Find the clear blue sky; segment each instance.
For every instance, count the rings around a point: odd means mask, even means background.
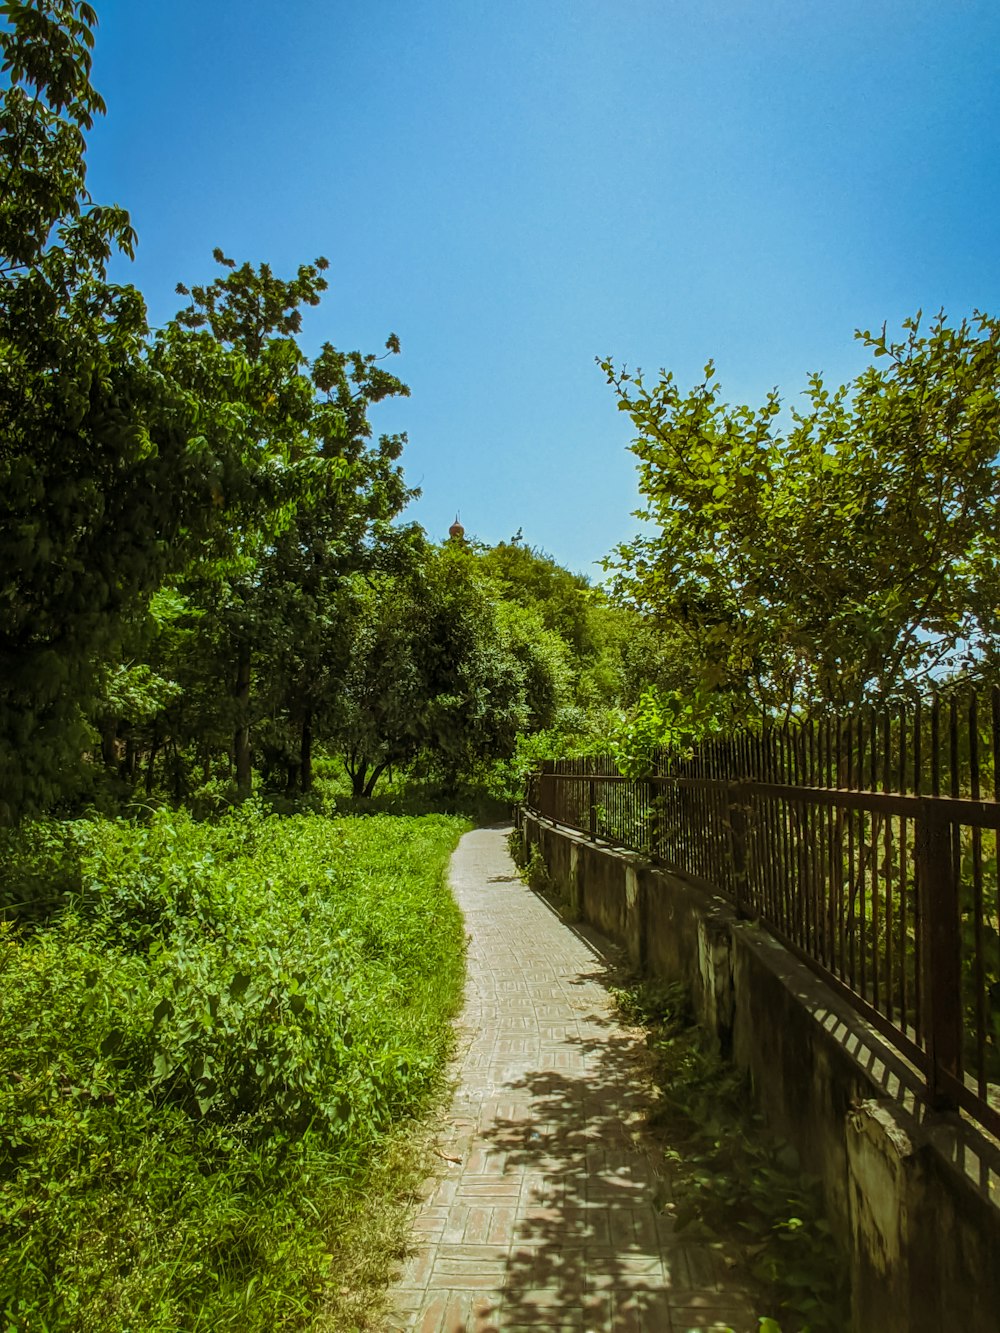
[[[728,400],[757,401],[775,384],[791,399],[814,368],[840,382],[865,364],[853,330],[944,307],[954,320],[978,307],[1000,314],[1000,2],[993,0],[412,0],[94,0],[101,20],[93,74],[109,112],[91,136],[89,184],[96,199],[129,207],[140,241],[129,278],[145,291],[154,323],[175,312],[174,284],[212,277],[211,248],[285,271],[322,253],[332,262],[326,301],[307,316],[306,341],[377,352],[394,330],[404,353],[391,362],[413,397],[377,410],[375,430],[407,430],[406,475],[424,494],[408,514],[440,538],[458,509],[469,532],[492,544],[523,528],[525,539],[582,572],[633,531],[637,498],[629,428],[593,360],[599,353],[652,370],[666,365],[688,386],[712,356]]]

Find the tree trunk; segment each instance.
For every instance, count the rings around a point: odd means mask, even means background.
[[[306,709],[302,722],[300,754],[300,772],[301,790],[303,794],[308,794],[312,789],[312,716],[311,709]]]
[[[299,753],[299,769],[303,791],[303,796],[307,796],[312,789],[312,709],[308,707],[303,715],[303,733]]]
[[[376,765],[363,789],[363,797],[370,798],[379,779],[385,771],[388,766],[386,762]]]
[[[152,795],[154,772],[154,766],[155,760],[159,747],[159,742],[155,730],[152,738],[146,771],[145,784],[145,788],[147,796]]]
[[[234,734],[234,754],[238,795],[241,800],[250,795],[252,788],[252,769],[249,718],[249,711],[251,676],[251,652],[249,644],[241,642],[238,647],[235,685],[233,695],[237,705],[238,724]]]
[[[368,768],[368,763],[365,758],[356,764],[356,766],[348,767],[348,772],[351,778],[352,786],[352,796],[356,798],[364,796],[365,792],[365,781]]]
[[[117,734],[117,719],[113,717],[106,717],[101,720],[100,730],[101,734],[101,749],[103,764],[110,769],[117,769],[118,765]]]

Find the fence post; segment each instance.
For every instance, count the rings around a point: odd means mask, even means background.
[[[734,873],[734,892],[737,914],[741,918],[747,918],[751,916],[747,903],[746,858],[746,827],[745,792],[742,783],[729,783],[727,787],[727,814],[730,833],[730,847]]]
[[[923,928],[921,946],[926,1011],[926,1040],[929,1059],[928,1090],[931,1105],[937,1109],[956,1109],[957,1101],[954,1088],[949,1088],[941,1077],[943,1073],[958,1081],[962,1078],[962,1045],[963,1029],[959,893],[952,860],[951,823],[930,798],[923,798],[915,830],[915,851]]]
[[[597,828],[596,787],[596,782],[594,777],[590,777],[588,785],[589,817],[589,835],[592,840],[596,840]]]

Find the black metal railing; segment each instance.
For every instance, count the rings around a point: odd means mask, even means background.
[[[938,1108],[961,1108],[994,1134],[1000,1135],[1000,898],[997,855],[1000,836],[1000,690],[981,698],[971,693],[847,717],[744,731],[704,743],[683,759],[660,757],[649,778],[625,780],[609,757],[557,761],[529,778],[526,806],[544,818],[648,855],[653,861],[694,876],[731,898],[741,915],[757,919],[852,1002],[926,1077],[929,1101]]]

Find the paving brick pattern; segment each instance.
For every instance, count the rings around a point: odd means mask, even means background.
[[[631,1330],[664,1333],[725,1329],[746,1333],[759,1327],[746,1292],[735,1285],[723,1247],[685,1241],[672,1230],[669,1179],[642,1126],[651,1093],[642,1071],[642,1036],[616,1022],[604,980],[605,965],[595,944],[570,927],[518,879],[506,850],[505,829],[480,829],[464,837],[451,864],[451,880],[469,931],[469,970],[457,1088],[442,1140],[440,1177],[430,1183],[415,1222],[412,1254],[394,1289],[391,1329],[429,1333],[514,1333],[518,1330]]]

